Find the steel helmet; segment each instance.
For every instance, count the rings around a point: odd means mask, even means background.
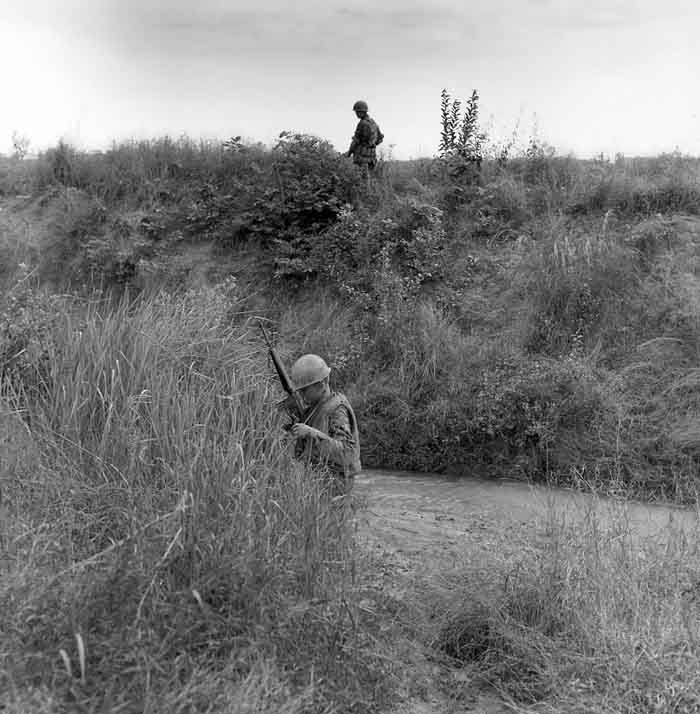
[[[353,106],[353,111],[361,111],[368,112],[368,107],[367,103],[363,100],[357,100]]]
[[[313,384],[321,381],[329,376],[331,370],[322,358],[313,354],[307,354],[298,358],[291,368],[291,379],[296,389],[302,389]]]

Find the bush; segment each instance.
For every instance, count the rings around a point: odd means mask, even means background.
[[[604,160],[597,161],[585,167],[580,188],[572,199],[569,209],[575,213],[595,211],[600,212],[612,209],[622,215],[640,214],[646,216],[657,213],[682,212],[697,214],[700,210],[700,171],[697,160],[677,154],[666,154],[654,159],[637,159],[629,160],[619,157],[614,163]]]
[[[574,360],[513,359],[502,361],[483,370],[472,398],[462,442],[479,461],[501,468],[506,465],[514,467],[527,477],[536,479],[547,478],[566,480],[572,467],[594,461],[600,449],[598,428],[603,419],[606,406],[599,381],[582,362]]]
[[[30,193],[33,187],[33,173],[35,169],[35,160],[31,159],[8,158],[0,155],[0,196],[11,196],[19,194],[26,194]]]
[[[224,173],[217,181],[206,187],[193,205],[188,218],[190,232],[196,232],[226,245],[248,238],[281,252],[293,251],[297,243],[321,232],[336,221],[343,205],[353,199],[358,176],[353,166],[332,148],[329,143],[315,136],[283,132],[270,152],[264,156],[264,161],[251,164],[251,175],[242,175],[233,185]],[[243,156],[244,148],[238,147],[233,154]]]
[[[314,235],[287,245],[287,251],[276,257],[277,278],[300,280],[313,275],[327,282],[341,295],[349,299],[359,308],[371,311],[386,321],[399,306],[416,298],[422,286],[441,278],[445,269],[443,255],[445,240],[441,212],[429,205],[411,198],[390,203],[379,215],[347,208],[340,214],[337,224],[322,234]]]
[[[194,141],[184,135],[176,141],[167,136],[160,139],[116,143],[106,152],[80,152],[65,141],[39,155],[34,168],[34,189],[39,193],[53,187],[76,188],[109,206],[127,205],[133,208],[176,203],[188,195],[192,184],[196,185],[211,179],[221,170],[225,155],[222,145],[218,142]]]

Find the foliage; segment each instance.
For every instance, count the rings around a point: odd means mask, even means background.
[[[475,89],[465,104],[463,113],[460,100],[456,98],[452,98],[445,88],[441,94],[441,121],[442,127],[439,148],[439,156],[444,159],[453,155],[458,156],[465,160],[480,163],[482,159],[482,147],[486,137],[479,129],[478,122],[479,108],[478,104],[479,100],[478,93]]]
[[[484,369],[472,398],[466,438],[471,448],[487,463],[498,465],[509,464],[530,477],[538,478],[543,475],[565,477],[572,464],[580,464],[596,458],[596,430],[605,408],[598,379],[579,361],[574,358],[559,360],[540,359],[526,360],[503,360]]]
[[[663,395],[684,379],[700,342],[695,315],[696,229],[691,215],[680,221],[648,215],[649,211],[694,210],[699,162],[675,153],[651,159],[578,160],[557,154],[535,135],[522,154],[484,160],[478,182],[454,178],[443,159],[388,163],[384,176],[362,183],[352,165],[316,136],[284,133],[272,150],[234,137],[222,144],[197,144],[186,139],[121,144],[100,155],[88,155],[61,144],[34,164],[19,161],[48,187],[22,215],[22,220],[40,221],[41,230],[26,254],[41,280],[58,285],[149,286],[161,280],[180,293],[192,279],[224,278],[228,271],[265,277],[276,292],[258,289],[255,308],[298,310],[293,334],[310,334],[307,346],[327,350],[336,374],[360,405],[361,421],[373,425],[362,437],[371,464],[445,470],[463,464],[508,464],[529,476],[567,478],[582,469],[595,484],[621,473],[629,486],[688,497],[695,454],[691,441],[692,419],[675,414],[675,409],[693,410],[683,401],[664,402]],[[637,363],[636,346],[660,338],[680,340],[684,362],[669,379]],[[442,107],[446,143],[456,148],[477,123],[477,98],[466,108],[444,92]],[[341,307],[343,331],[323,338],[333,327],[309,302],[317,296]],[[635,373],[651,375],[644,390],[635,380],[616,377],[632,364]],[[70,165],[68,187],[56,183],[61,155]],[[214,241],[221,259],[216,271],[210,270],[206,249]],[[449,355],[450,369],[439,369],[436,344]],[[483,386],[497,372],[500,388]],[[511,361],[495,370],[494,354]],[[504,354],[489,345],[506,345]]]
[[[662,540],[651,538],[635,524],[635,507],[595,500],[577,502],[575,509],[549,505],[546,514],[535,522],[538,532],[548,534],[544,543],[529,542],[521,548],[515,564],[491,552],[488,573],[476,568],[456,574],[447,587],[428,586],[436,615],[427,634],[432,646],[465,670],[464,684],[453,683],[453,697],[469,693],[477,680],[484,676],[515,709],[566,712],[695,712],[700,708],[697,649],[691,644],[698,636],[698,586],[700,558],[693,527],[674,517],[662,530]]]
[[[580,235],[569,233],[561,222],[555,222],[550,228],[549,237],[543,237],[538,250],[524,268],[524,277],[532,296],[531,326],[525,342],[527,350],[552,355],[581,354],[583,350],[589,349],[599,340],[616,340],[616,327],[624,317],[627,303],[638,282],[634,255],[622,243],[606,234],[607,220],[605,220],[598,235],[591,233]]]
[[[36,287],[36,278],[31,273],[26,265],[22,264],[18,273],[15,277],[16,283],[3,296],[0,305],[0,382],[9,385],[16,392],[35,392],[45,387],[51,361],[55,356],[56,346],[53,340],[54,329],[58,319],[58,312],[61,307],[61,300]]]
[[[415,300],[423,285],[440,279],[445,271],[443,252],[445,241],[441,210],[411,198],[387,204],[382,212],[373,214],[365,211],[355,211],[348,205],[340,214],[337,223],[323,233],[287,244],[277,257],[277,277],[297,279],[312,275],[329,282],[336,290],[362,309],[372,311],[386,320],[398,305]]]
[[[0,155],[0,197],[6,196],[25,195],[31,193],[34,183],[36,167],[36,160],[28,158],[21,160],[12,157],[7,158]]]
[[[188,217],[190,230],[228,245],[239,240],[248,238],[264,245],[278,245],[283,250],[285,245],[319,233],[336,221],[343,205],[352,200],[357,182],[356,170],[327,142],[311,135],[282,132],[277,142],[266,157],[265,165],[254,165],[252,175],[243,177],[233,186],[227,184],[225,194],[219,190],[225,178],[208,186],[193,206]],[[239,142],[232,141],[228,147],[228,154],[240,156],[245,150]]]
[[[16,130],[12,132],[13,158],[14,158],[20,161],[24,160],[29,150],[30,140],[26,135],[21,134]]]
[[[350,508],[330,499],[324,477],[292,461],[282,437],[262,348],[244,319],[231,326],[237,298],[225,289],[161,294],[137,302],[75,310],[56,303],[47,330],[54,348],[44,365],[35,351],[26,350],[27,366],[44,373],[43,390],[11,389],[5,376],[0,394],[10,413],[22,410],[32,428],[26,433],[35,459],[24,474],[0,472],[4,504],[11,503],[12,521],[3,518],[0,551],[4,568],[0,594],[0,705],[24,707],[32,692],[45,692],[62,708],[170,711],[222,701],[236,707],[245,700],[253,711],[276,712],[375,711],[390,691],[389,666],[376,653],[375,624],[358,606],[361,595],[352,588],[353,556],[349,530]],[[15,523],[23,538],[4,538]],[[255,683],[267,672],[267,687]]]
[[[185,136],[175,140],[167,136],[159,139],[116,143],[107,151],[81,152],[62,140],[55,146],[39,154],[34,170],[34,190],[40,193],[52,187],[66,187],[78,189],[109,206],[125,205],[131,208],[178,203],[190,195],[193,186],[208,180],[222,170],[225,160],[225,152],[218,142],[194,141]]]

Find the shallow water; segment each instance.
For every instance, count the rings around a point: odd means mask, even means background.
[[[640,544],[645,541],[665,542],[671,537],[700,535],[698,510],[597,497],[573,491],[504,480],[456,479],[438,475],[368,469],[356,477],[355,491],[362,505],[358,512],[358,532],[370,546],[402,555],[412,561],[418,560],[429,568],[439,561],[464,559],[477,548],[486,551],[497,547],[500,556],[505,556],[509,550],[514,554],[525,544],[546,538],[553,528],[593,529],[608,538],[623,537]]]

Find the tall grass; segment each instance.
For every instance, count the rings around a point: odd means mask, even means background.
[[[95,198],[111,205],[122,202],[134,205],[149,205],[175,199],[178,182],[181,188],[186,182],[210,178],[225,165],[235,165],[235,158],[225,153],[222,143],[202,140],[197,141],[185,136],[175,139],[166,136],[158,139],[115,143],[106,151],[92,152],[79,151],[69,144],[63,142],[39,155],[34,168],[34,189],[40,192],[53,185],[63,185],[83,190]]]
[[[441,624],[432,623],[432,645],[466,667],[465,688],[479,679],[494,685],[517,712],[531,711],[596,713],[695,712],[700,708],[698,597],[700,566],[697,524],[689,524],[690,517],[673,520],[653,538],[639,532],[625,506],[609,507],[592,503],[574,515],[552,505],[536,528],[544,536],[540,545],[531,544],[513,565],[493,559],[491,579],[472,572],[457,577],[443,591]]]
[[[0,701],[11,711],[52,711],[55,707],[162,712],[181,710],[288,712],[341,710],[369,711],[391,686],[384,663],[374,655],[357,602],[349,503],[331,501],[322,477],[292,461],[280,432],[264,355],[246,322],[235,318],[236,304],[212,301],[212,293],[189,292],[176,299],[161,294],[132,304],[123,300],[115,310],[64,306],[53,329],[46,364],[37,365],[32,383],[7,374],[2,387],[3,422],[32,460],[15,459],[0,475],[7,518],[3,520],[2,559],[6,566],[0,586]]]

